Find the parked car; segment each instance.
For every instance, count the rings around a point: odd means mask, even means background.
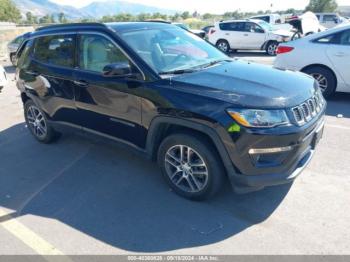
[[[331,96],[335,91],[350,92],[350,24],[336,27],[332,29],[300,39],[296,41],[285,43],[279,46],[277,53],[277,57],[273,65],[278,68],[300,71],[308,74],[314,77],[318,82],[324,96],[327,97]]]
[[[312,12],[307,12],[299,16],[293,16],[289,18],[287,20],[290,25],[292,25],[294,33],[291,40],[295,40],[300,38],[306,36],[320,32],[324,31],[328,29],[321,25],[315,14]]]
[[[7,45],[9,57],[12,64],[15,66],[16,60],[16,53],[18,49],[23,42],[25,38],[28,34],[28,33],[17,36],[15,39],[14,39]]]
[[[335,13],[315,13],[321,25],[329,29],[330,28],[332,28],[340,24],[347,22],[346,18],[340,16],[339,14]]]
[[[209,33],[212,28],[214,28],[214,25],[212,25],[204,27],[200,30],[204,31],[206,36],[208,36]]]
[[[281,29],[290,31],[292,28],[291,24],[285,23],[285,21],[280,14],[266,14],[264,15],[260,15],[249,18],[251,19],[258,20],[262,20],[268,23],[276,30]]]
[[[37,140],[44,143],[52,142],[65,128],[72,128],[126,144],[158,162],[164,178],[175,192],[189,199],[201,199],[209,197],[220,191],[227,178],[235,190],[240,193],[258,190],[265,187],[293,181],[308,164],[322,135],[324,113],[326,104],[315,80],[303,74],[280,70],[230,58],[205,41],[171,24],[143,22],[145,23],[69,24],[44,27],[33,33],[18,52],[19,59],[16,73],[17,83],[24,106],[25,119],[28,129]]]
[[[206,33],[204,32],[206,31],[196,29],[192,29],[187,25],[183,23],[172,23],[175,25],[188,31],[189,31],[202,38],[205,38]]]
[[[0,64],[0,93],[4,87],[7,83],[7,76],[6,72],[2,66]]]
[[[215,45],[224,52],[228,52],[231,50],[266,50],[267,54],[274,56],[276,54],[276,50],[279,43],[287,41],[291,38],[292,34],[291,32],[283,30],[274,31],[270,24],[266,23],[265,21],[259,20],[248,19],[246,20],[234,20],[222,21],[215,24],[215,28],[210,31],[209,37],[209,42]]]

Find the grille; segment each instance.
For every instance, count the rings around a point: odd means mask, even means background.
[[[294,117],[294,119],[298,125],[302,125],[310,121],[320,112],[324,105],[324,99],[320,96],[323,96],[320,94],[314,94],[316,95],[299,105],[291,109]]]

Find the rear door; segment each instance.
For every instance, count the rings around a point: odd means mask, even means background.
[[[240,49],[242,45],[241,44],[242,37],[241,33],[242,27],[242,23],[238,22],[224,22],[219,25],[221,30],[222,31],[224,35],[223,38],[227,40],[229,42],[231,49]]]
[[[74,74],[75,81],[76,101],[76,105],[78,109],[80,125],[90,132],[95,132],[125,141],[140,147],[144,144],[145,134],[141,125],[141,99],[138,95],[144,82],[142,76],[142,72],[138,71],[140,79],[130,79],[122,77],[103,76],[103,68],[107,65],[122,62],[129,63],[133,70],[137,71],[138,69],[135,65],[120,48],[115,41],[105,34],[95,33],[85,33],[81,32],[78,38],[78,55],[79,65]]]
[[[335,35],[336,37],[336,44],[330,44],[327,50],[327,54],[333,65],[337,71],[341,76],[348,88],[349,87],[350,89],[350,30],[345,30]]]
[[[19,72],[19,81],[30,95],[32,95],[34,100],[38,104],[51,120],[72,123],[78,122],[76,118],[77,114],[74,101],[73,70],[75,63],[75,55],[76,33],[70,33],[59,35],[41,36],[28,42],[31,53],[28,59],[20,65]]]

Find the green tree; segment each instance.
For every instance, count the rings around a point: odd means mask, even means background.
[[[308,6],[306,7],[306,11],[319,12],[334,12],[337,8],[338,6],[336,0],[310,0],[310,2]]]
[[[19,22],[21,18],[21,16],[20,12],[13,2],[10,0],[0,0],[0,21],[15,22]]]
[[[62,12],[58,14],[58,19],[59,23],[64,23],[65,18],[65,14]]]
[[[181,15],[182,19],[186,20],[186,19],[190,18],[190,13],[187,11],[183,12]]]

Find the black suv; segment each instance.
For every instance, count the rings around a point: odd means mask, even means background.
[[[44,27],[32,33],[18,51],[17,85],[21,92],[27,126],[36,139],[44,143],[52,142],[65,126],[98,135],[124,143],[144,153],[152,159],[157,161],[167,182],[178,194],[191,199],[203,199],[217,192],[225,181],[230,181],[236,192],[243,193],[261,189],[267,186],[289,182],[296,178],[309,162],[322,135],[326,103],[316,82],[312,78],[300,73],[279,70],[230,58],[205,41],[191,33],[171,24],[150,22],[133,23],[87,24],[72,24]]]

